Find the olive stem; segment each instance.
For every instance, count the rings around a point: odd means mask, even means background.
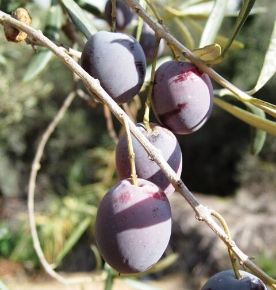
[[[112,0],[112,7],[111,12],[112,26],[111,30],[112,32],[116,32],[116,23],[117,19],[116,6],[116,1],[118,0]]]
[[[138,185],[136,170],[135,161],[135,155],[133,147],[132,140],[131,132],[130,132],[128,120],[125,118],[123,118],[124,125],[126,133],[127,142],[128,146],[128,157],[130,165],[131,172],[130,176],[131,180],[131,183],[136,186]]]
[[[231,236],[229,228],[225,220],[222,216],[222,215],[215,211],[216,210],[211,210],[211,215],[215,217],[220,223],[222,225],[223,229],[227,236],[228,236],[229,240],[231,240]],[[232,251],[230,247],[228,245],[227,247],[228,251],[228,255],[229,255],[232,266],[236,279],[240,280],[241,279],[241,275],[240,275],[238,266],[237,265],[237,260]]]
[[[160,41],[161,39],[157,36],[156,38],[154,50],[154,56],[151,68],[151,75],[147,96],[145,103],[145,110],[143,119],[143,123],[145,127],[145,129],[149,132],[151,132],[150,121],[150,116],[151,98],[153,89],[154,79],[157,61],[159,47]]]

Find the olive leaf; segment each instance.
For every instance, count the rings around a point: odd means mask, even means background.
[[[87,39],[91,37],[93,34],[97,32],[97,30],[90,20],[88,19],[87,19],[86,15],[80,7],[75,1],[71,0],[61,0],[61,2],[67,11],[71,19],[78,29],[84,34]]]
[[[265,119],[261,118],[261,117],[247,111],[220,99],[216,97],[214,99],[214,103],[221,108],[244,122],[256,128],[263,130],[272,135],[276,136],[276,123],[272,121]]]
[[[39,48],[34,56],[31,60],[26,70],[23,80],[25,82],[32,80],[35,77],[45,68],[50,61],[53,55],[51,51],[45,48]],[[52,5],[49,9],[46,21],[46,25],[44,30],[44,34],[54,42],[59,39],[59,31],[62,24],[62,11],[60,6],[56,5]]]
[[[217,35],[223,21],[225,14],[225,13],[227,6],[227,2],[229,1],[223,0],[216,0],[207,21],[202,34],[200,41],[199,47],[202,47],[210,44],[213,43]]]
[[[222,55],[224,56],[230,47],[232,43],[241,29],[247,18],[250,13],[251,9],[252,9],[255,2],[255,0],[244,0],[235,24],[232,35],[229,40],[223,51]]]
[[[260,90],[272,77],[275,74],[276,70],[276,57],[275,59],[276,53],[276,22],[275,20],[273,31],[271,37],[269,46],[267,50],[262,68],[256,84],[254,88],[247,93],[252,94],[253,94]]]

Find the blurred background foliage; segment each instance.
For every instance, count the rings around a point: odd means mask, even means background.
[[[36,194],[37,214],[37,225],[42,246],[48,261],[65,270],[90,270],[101,265],[95,258],[98,254],[94,247],[90,248],[93,243],[93,224],[98,203],[102,196],[116,181],[116,174],[114,168],[114,154],[115,142],[108,134],[102,106],[97,103],[90,104],[83,99],[77,97],[47,145],[38,179]],[[29,81],[23,81],[26,76],[26,71],[39,48],[6,42],[2,29],[0,35],[0,205],[2,219],[0,226],[0,257],[22,262],[28,269],[40,266],[33,250],[26,217],[26,200],[28,176],[36,147],[41,135],[67,96],[73,90],[84,88],[57,59],[52,56],[45,69]],[[223,111],[215,107],[212,117],[202,129],[192,135],[178,137],[183,153],[183,180],[192,191],[221,196],[227,195],[234,196],[240,187],[246,187],[252,191],[252,195],[269,190],[275,190],[276,156],[276,140],[269,135],[260,154],[254,157],[250,152],[252,128]],[[243,90],[250,90],[256,83],[270,39],[275,17],[276,1],[262,0],[255,5],[265,9],[249,17],[236,41],[236,49],[231,49],[222,63],[214,67],[225,77]],[[166,13],[162,15],[171,32],[185,44],[196,49],[207,18],[206,10],[201,10],[182,18],[187,33],[180,32],[174,17]],[[14,1],[0,0],[0,9],[9,12],[18,7],[25,7],[30,11],[34,27],[46,31],[50,15],[49,9],[50,1]],[[57,43],[65,46],[73,46],[80,51],[85,41],[84,36],[76,30],[64,9],[60,28],[52,37]],[[274,76],[255,96],[275,104],[276,81]],[[235,17],[226,17],[219,32],[221,44],[229,36],[235,22]],[[97,14],[103,10],[104,1],[75,1],[82,6]],[[86,10],[86,13],[97,29],[109,29],[104,20],[94,16]],[[173,0],[158,2],[171,7],[179,7],[192,3],[210,1],[184,1]],[[275,268],[268,263],[265,254],[259,259],[267,269],[275,274]],[[228,1],[237,5],[228,6],[229,12],[236,15],[239,1]],[[114,119],[115,130],[119,134],[120,126]],[[138,113],[138,122],[142,112],[141,108]],[[137,111],[139,107],[129,104]],[[71,254],[74,258],[74,263],[70,258]]]

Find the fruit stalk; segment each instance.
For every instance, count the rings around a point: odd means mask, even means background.
[[[151,68],[151,75],[150,82],[149,86],[146,100],[145,105],[145,110],[143,120],[144,125],[147,131],[150,132],[151,130],[149,123],[149,118],[151,103],[151,99],[153,88],[154,77],[156,68],[156,65],[159,47],[160,41],[161,40],[158,36],[156,39],[154,50],[154,56]]]
[[[112,7],[111,11],[112,25],[111,31],[114,32],[116,32],[116,0],[112,0]]]
[[[137,185],[137,177],[135,163],[135,154],[133,149],[132,138],[130,131],[128,122],[126,118],[123,118],[125,130],[126,132],[128,148],[128,157],[130,165],[131,170],[131,174],[130,179],[131,177],[131,182],[133,185]]]

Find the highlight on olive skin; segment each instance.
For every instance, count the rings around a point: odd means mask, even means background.
[[[101,31],[94,34],[86,43],[82,53],[81,62],[82,67],[93,77],[99,80],[101,85],[114,100],[119,104],[130,101],[140,90],[144,81],[146,69],[146,60],[143,50],[138,42],[132,37],[122,33],[118,33]]]
[[[106,262],[111,265],[114,269],[120,273],[133,273],[142,272],[146,270],[156,263],[162,256],[169,242],[171,231],[171,211],[169,202],[165,194],[154,184],[148,181],[142,179],[138,179],[138,184],[134,186],[128,178],[120,181],[111,189],[106,194],[99,205],[96,220],[96,241],[101,254]]]
[[[125,5],[125,3],[121,0],[116,0],[116,29],[120,31],[124,30],[131,22],[134,16],[133,12],[129,9],[129,7]],[[104,11],[105,18],[111,27],[112,25],[112,15],[111,17],[112,9],[112,1],[110,0],[108,0],[106,3]]]
[[[165,128],[153,123],[150,123],[151,130],[147,131],[143,124],[137,124],[137,127],[150,142],[159,152],[177,174],[180,179],[182,168],[182,154],[181,149],[176,137],[172,132]],[[173,186],[169,181],[158,165],[154,161],[150,159],[148,154],[140,143],[134,138],[132,138],[132,142],[135,155],[135,164],[138,177],[148,180],[154,183],[162,189],[167,194],[172,194],[175,190]],[[122,135],[120,138],[116,148],[116,169],[120,179],[128,178],[130,175],[130,166],[127,152],[128,148],[126,135]]]
[[[202,290],[267,290],[266,286],[265,285],[259,278],[252,274],[245,271],[239,271],[240,275],[241,275],[241,279],[237,279],[234,274],[233,270],[227,270],[218,273],[211,277],[201,289]]]
[[[189,62],[176,61],[172,60],[164,63],[157,69],[154,80],[152,100],[152,107],[155,115],[159,122],[176,134],[189,134],[196,131],[203,126],[209,117],[212,111],[213,101],[213,89],[212,84],[208,75],[198,70],[198,68]]]

